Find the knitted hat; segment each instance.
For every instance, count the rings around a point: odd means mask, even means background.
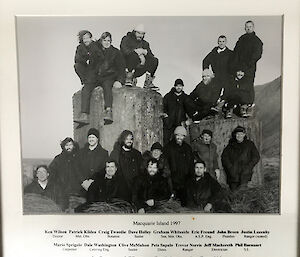
[[[183,126],[180,126],[176,127],[176,128],[174,132],[175,135],[179,135],[178,134],[182,135],[187,136],[187,131]]]
[[[98,130],[94,128],[90,128],[88,132],[88,133],[87,137],[91,135],[93,135],[97,137],[99,140],[99,131]]]
[[[176,79],[174,85],[174,87],[180,84],[180,85],[184,86],[183,80],[181,79]]]
[[[205,129],[204,128],[201,134],[202,135],[207,134],[211,137],[212,137],[212,133],[213,134],[211,130]]]
[[[237,126],[234,130],[233,132],[234,134],[240,132],[246,133],[246,129],[245,128],[241,126]]]
[[[153,149],[158,149],[162,151],[163,149],[162,145],[158,142],[155,142],[151,147],[151,151],[155,150]]]
[[[145,33],[145,28],[143,24],[137,24],[139,25],[135,26],[134,31],[139,31],[137,32]]]

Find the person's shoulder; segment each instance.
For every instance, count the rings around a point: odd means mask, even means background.
[[[191,148],[190,144],[186,143],[188,142],[183,141],[183,146],[187,149],[191,151],[192,151],[192,146]]]
[[[138,150],[136,148],[132,148],[133,153],[136,155],[142,156],[142,153]]]

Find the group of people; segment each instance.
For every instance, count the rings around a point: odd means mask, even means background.
[[[137,213],[144,213],[155,206],[157,201],[166,200],[178,200],[182,206],[209,212],[230,212],[230,206],[223,201],[226,189],[220,185],[220,171],[218,163],[218,156],[215,145],[212,141],[213,136],[211,131],[206,129],[202,131],[201,140],[193,151],[190,145],[184,140],[187,135],[185,127],[179,126],[175,129],[173,139],[163,147],[159,142],[154,143],[149,151],[142,153],[133,147],[134,135],[130,130],[124,130],[119,136],[110,155],[99,143],[99,131],[94,128],[89,129],[87,136],[87,143],[81,150],[73,139],[68,137],[61,142],[62,152],[54,158],[48,167],[44,165],[38,166],[34,172],[35,180],[24,188],[25,193],[34,193],[43,195],[53,200],[64,210],[70,211],[70,198],[75,197],[85,198],[85,204],[77,206],[77,210],[82,210],[83,207],[95,202],[104,202],[109,203],[116,199],[121,199],[131,204]],[[241,187],[246,186],[251,179],[254,167],[259,160],[260,156],[253,142],[247,139],[245,128],[238,126],[232,133],[232,137],[223,151],[221,158],[223,166],[227,176],[227,181],[230,190],[234,191]]]

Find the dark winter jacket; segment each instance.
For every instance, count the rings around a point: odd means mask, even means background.
[[[173,187],[176,191],[176,189],[184,188],[186,180],[193,172],[193,166],[194,164],[193,159],[193,155],[191,146],[185,142],[184,141],[182,145],[181,146],[176,143],[175,139],[173,139],[165,146],[163,151],[166,158],[169,164],[169,165],[171,172],[171,180],[172,178]]]
[[[195,103],[199,105],[208,104],[208,103],[214,105],[220,97],[221,89],[220,84],[217,79],[212,79],[210,83],[207,85],[204,84],[202,80],[191,93],[190,96],[194,101]]]
[[[111,202],[112,198],[117,198],[121,195],[119,194],[120,180],[116,173],[111,179],[106,178],[105,176],[105,172],[104,170],[100,172],[98,172],[93,176],[94,181],[90,186],[88,189],[87,196],[87,201],[88,203],[95,202]]]
[[[233,66],[235,71],[241,70],[248,74],[252,76],[253,75],[254,76],[256,69],[256,65],[257,61],[261,58],[263,50],[263,44],[261,40],[256,36],[255,32],[251,32],[253,33],[246,33],[239,38],[234,49],[233,56]]]
[[[226,47],[227,48],[219,53],[218,52],[218,47],[215,47],[203,60],[203,61],[202,65],[203,69],[208,69],[211,64],[211,66],[213,71],[216,77],[217,77],[221,80],[228,80],[231,73],[231,69],[230,64],[232,56],[232,50],[231,50]]]
[[[260,156],[258,151],[254,143],[245,137],[242,143],[238,143],[234,137],[232,137],[227,145],[223,151],[221,158],[224,169],[227,175],[227,182],[241,182],[241,176],[245,176],[251,178],[253,171],[254,166],[259,162]]]
[[[133,185],[132,201],[137,208],[137,209],[144,208],[148,207],[148,206],[145,202],[145,201],[153,199],[155,205],[155,201],[164,200],[166,200],[170,198],[171,193],[168,186],[166,178],[163,177],[161,173],[158,173],[153,176],[151,176],[145,171],[144,173],[135,178]]]
[[[80,164],[80,168],[82,176],[82,181],[86,179],[93,178],[94,173],[102,171],[105,167],[106,162],[108,158],[108,151],[106,150],[99,144],[97,146],[94,150],[90,150],[88,144],[86,144],[85,147],[80,150],[79,154]]]
[[[64,149],[60,154],[55,157],[50,164],[49,167],[53,181],[65,192],[67,196],[71,194],[78,194],[81,188],[82,177],[80,168],[80,164],[79,160],[78,151],[74,150],[71,154],[66,151]]]
[[[147,60],[147,56],[154,56],[151,50],[148,42],[143,39],[139,41],[136,38],[134,31],[130,32],[128,32],[127,35],[122,38],[120,46],[120,49],[122,53],[125,57],[130,54],[134,52],[135,49],[141,48],[146,49],[148,53],[147,52],[146,58]]]
[[[168,129],[177,127],[177,126],[181,125],[181,122],[187,120],[186,114],[191,115],[192,115],[191,111],[194,107],[193,101],[192,100],[188,95],[183,92],[179,95],[175,95],[175,88],[173,87],[170,91],[170,92],[165,95],[163,99],[163,109],[164,113],[168,114],[168,117],[164,119],[164,124]]]
[[[103,49],[103,48],[99,42],[98,41],[99,46],[99,50],[98,69],[98,78],[101,82],[102,81],[109,79],[116,81],[118,81],[123,84],[124,84],[125,78],[125,62],[123,56],[119,50],[111,45],[108,49]]]
[[[211,142],[210,144],[205,144],[201,139],[194,144],[194,150],[196,153],[196,157],[200,160],[204,161],[206,165],[206,169],[209,174],[214,178],[216,179],[216,175],[215,170],[218,169],[219,169],[218,160],[217,148],[215,144]]]

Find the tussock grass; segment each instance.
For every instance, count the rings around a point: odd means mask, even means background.
[[[62,213],[61,209],[55,202],[48,198],[38,194],[32,194],[34,193],[30,194],[25,194],[24,197],[23,207],[24,205],[23,212],[25,214],[45,214],[58,213]]]
[[[108,203],[104,202],[98,202],[87,205],[81,211],[81,212],[86,213],[134,213],[133,208],[131,204],[125,201],[119,199],[115,199],[111,201],[113,202]]]

